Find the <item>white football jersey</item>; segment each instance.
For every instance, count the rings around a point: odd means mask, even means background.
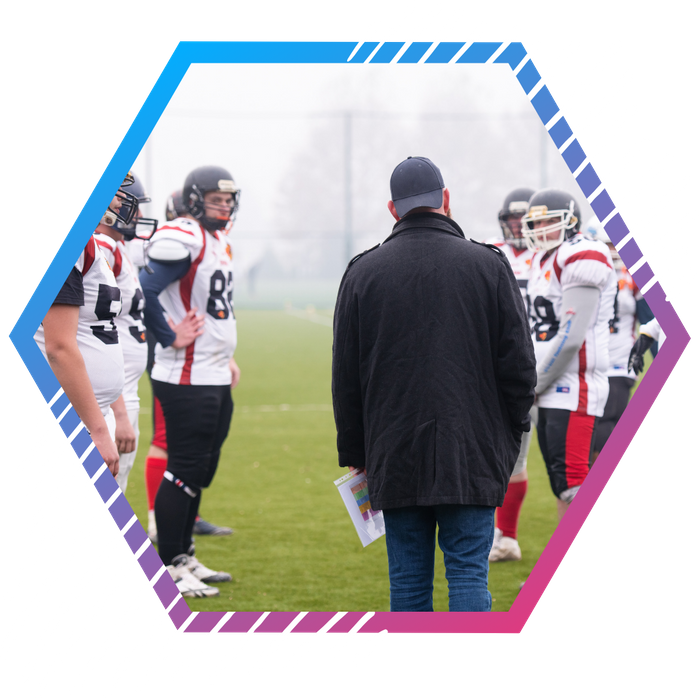
[[[524,303],[527,303],[527,288],[533,256],[533,252],[528,249],[519,249],[515,248],[502,238],[498,238],[485,241],[488,244],[498,247],[505,256],[511,266],[522,295]]]
[[[126,410],[139,409],[138,382],[146,368],[148,353],[146,339],[146,331],[143,319],[145,299],[138,277],[138,271],[131,261],[124,241],[116,241],[106,234],[98,233],[94,236],[113,272],[122,297],[122,311],[115,319],[124,358],[125,374],[125,383],[123,393]]]
[[[642,295],[629,272],[624,267],[617,271],[617,292],[615,297],[613,317],[610,321],[609,328],[610,333],[609,344],[610,364],[608,372],[608,377],[628,377],[635,380],[635,373],[627,369],[630,352],[635,341],[636,311],[637,300],[641,299]]]
[[[80,307],[77,335],[77,340],[97,402],[103,414],[108,415],[112,403],[117,400],[122,393],[124,382],[124,362],[115,320],[121,310],[121,294],[111,269],[92,235],[75,266],[83,278],[84,305]],[[35,333],[35,339],[45,357],[46,355],[43,325]]]
[[[601,294],[597,308],[586,334],[583,345],[562,374],[538,398],[538,405],[545,408],[556,408],[602,416],[609,391],[607,375],[609,364],[609,323],[613,316],[613,305],[617,287],[611,256],[606,245],[586,238],[580,233],[551,251],[538,251],[533,258],[531,272],[527,290],[529,312],[538,365],[547,357],[565,311],[562,307],[562,296],[565,289],[582,286],[599,288]]]
[[[236,348],[237,332],[233,304],[233,267],[231,249],[226,236],[222,232],[208,233],[197,221],[187,218],[177,218],[158,229],[150,241],[153,246],[160,240],[178,241],[189,251],[191,263],[188,273],[161,292],[159,300],[167,316],[177,325],[191,308],[197,308],[197,315],[205,315],[204,333],[186,348],[181,349],[156,347],[155,364],[151,375],[153,379],[173,384],[220,385],[230,384],[232,378],[229,362]]]

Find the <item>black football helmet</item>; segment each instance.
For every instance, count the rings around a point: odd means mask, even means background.
[[[528,188],[518,188],[507,195],[497,217],[502,230],[505,241],[518,250],[527,248],[526,240],[523,238],[520,218],[527,213],[529,199],[536,192],[532,189]],[[516,221],[515,216],[519,217]]]
[[[181,189],[170,194],[166,204],[166,220],[171,221],[182,216],[188,212],[184,206]]]
[[[127,226],[131,224],[138,210],[138,200],[128,189],[133,186],[135,181],[133,173],[130,170],[125,177],[116,194],[119,198],[121,202],[120,208],[116,211],[109,206],[102,217],[100,223],[113,227],[119,222]]]
[[[568,193],[562,190],[550,188],[538,191],[530,198],[528,212],[522,219],[522,231],[529,250],[550,250],[557,247],[580,231],[581,215],[575,199]],[[559,220],[544,227],[535,228],[534,222],[557,218]],[[550,239],[548,235],[555,232],[559,233],[556,238]]]
[[[117,232],[123,235],[124,240],[129,241],[135,238],[143,240],[149,240],[157,228],[158,223],[157,219],[138,217],[139,205],[150,202],[151,198],[147,195],[141,182],[137,176],[132,172],[129,173],[133,182],[125,188],[129,196],[136,199],[136,217],[132,216],[128,223],[125,210],[126,204],[123,204],[119,211],[120,217],[112,227]]]
[[[231,175],[226,169],[216,166],[202,166],[192,171],[187,177],[184,184],[182,194],[183,204],[187,212],[195,219],[199,221],[206,230],[211,231],[220,230],[225,228],[238,210],[240,197],[240,189],[236,185]],[[233,201],[229,211],[215,218],[207,217],[204,204],[204,194],[214,191],[232,193]]]

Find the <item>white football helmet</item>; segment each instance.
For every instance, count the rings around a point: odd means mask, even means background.
[[[556,189],[545,189],[535,193],[529,201],[529,209],[527,213],[522,219],[522,231],[528,247],[531,251],[542,250],[550,250],[556,248],[567,239],[573,237],[580,229],[580,213],[577,203],[571,195],[564,191]],[[535,222],[548,220],[555,218],[559,220],[543,227],[535,228]],[[558,233],[556,237],[549,238],[551,233]]]

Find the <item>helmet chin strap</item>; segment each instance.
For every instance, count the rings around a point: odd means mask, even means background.
[[[117,223],[117,217],[115,213],[108,209],[101,218],[100,223],[112,227]]]

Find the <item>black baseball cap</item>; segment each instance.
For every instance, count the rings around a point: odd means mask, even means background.
[[[392,173],[390,181],[391,196],[398,215],[401,218],[411,210],[418,207],[427,207],[433,209],[438,209],[442,206],[444,182],[440,171],[434,163],[425,157],[409,157],[397,166]]]

